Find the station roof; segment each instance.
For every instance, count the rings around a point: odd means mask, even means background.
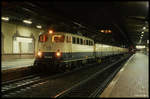
[[[148,1],[127,1],[123,2],[115,1],[109,1],[105,2],[100,1],[93,2],[95,1],[87,2],[67,1],[63,2],[53,1],[54,2],[44,1],[46,2],[38,1],[32,1],[16,2],[12,1],[7,2],[2,1],[2,16],[9,16],[16,20],[30,19],[30,20],[34,21],[32,25],[41,24],[43,27],[48,28],[53,28],[59,31],[63,30],[64,26],[65,27],[65,31],[77,33],[92,38],[97,42],[107,44],[113,45],[130,47],[131,46],[135,47],[135,45],[140,44],[147,44],[147,40],[149,40],[149,26],[148,21],[149,17],[148,12],[149,8]],[[100,30],[109,30],[113,31],[111,33],[103,32]],[[143,27],[147,27],[144,30]],[[142,37],[140,36],[143,35]]]

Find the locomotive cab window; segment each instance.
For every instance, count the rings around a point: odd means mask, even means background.
[[[48,38],[47,35],[40,35],[39,37],[39,41],[42,42],[46,42]]]
[[[60,42],[64,42],[65,36],[63,35],[53,35],[52,40],[52,42],[56,42],[56,43]]]

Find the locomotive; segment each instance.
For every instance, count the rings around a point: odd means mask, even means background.
[[[34,62],[34,66],[37,67],[43,68],[47,70],[54,70],[58,69],[63,70],[75,68],[81,65],[77,65],[79,64],[84,65],[84,64],[89,62],[91,61],[95,61],[96,59],[100,59],[106,57],[115,55],[124,54],[128,52],[128,49],[119,47],[102,44],[94,43],[94,40],[90,39],[90,38],[74,34],[63,32],[55,32],[49,31],[51,32],[41,34],[39,37],[38,44],[38,49],[36,54],[36,58]]]

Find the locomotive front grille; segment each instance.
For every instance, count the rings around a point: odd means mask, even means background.
[[[43,58],[48,58],[52,59],[54,56],[54,52],[43,52]]]
[[[45,56],[47,55],[43,56],[43,58],[47,58],[52,59],[54,57],[50,56]]]

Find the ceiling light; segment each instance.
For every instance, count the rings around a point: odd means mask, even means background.
[[[5,21],[9,21],[9,17],[1,17],[1,19]]]
[[[146,29],[146,27],[143,27],[143,29]]]
[[[43,27],[40,25],[35,26],[40,29]]]
[[[144,33],[143,31],[142,33]]]
[[[136,48],[138,49],[145,48],[145,45],[137,45]]]
[[[143,36],[142,34],[141,36]]]
[[[23,22],[28,24],[32,24],[33,23],[29,20],[23,20]]]
[[[147,40],[147,43],[149,43],[149,40]]]

